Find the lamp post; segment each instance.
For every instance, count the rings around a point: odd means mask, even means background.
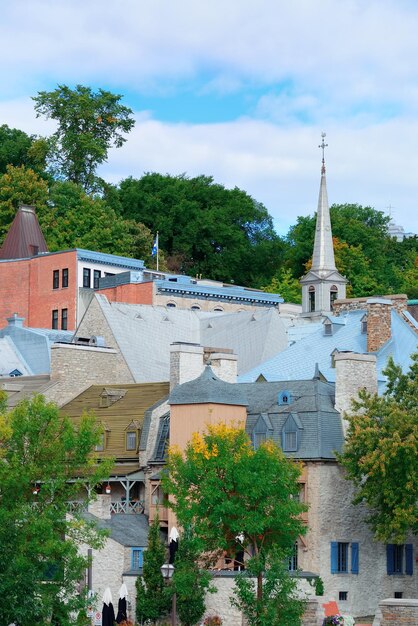
[[[161,566],[161,573],[163,577],[167,581],[171,579],[174,573],[174,568],[173,564],[166,563]],[[172,601],[171,622],[172,626],[176,626],[176,594],[175,591],[172,595]]]

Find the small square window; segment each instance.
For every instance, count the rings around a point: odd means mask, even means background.
[[[348,592],[346,591],[339,591],[339,601],[347,601],[348,599]]]
[[[61,310],[61,329],[63,330],[67,330],[68,326],[68,310],[69,309],[65,308]]]
[[[137,444],[137,435],[136,431],[128,431],[126,434],[126,450],[130,450],[132,451],[136,450]]]
[[[69,273],[68,268],[64,268],[63,270],[62,268],[62,286],[63,288],[67,288],[68,286],[68,279]]]
[[[59,287],[59,270],[54,270],[53,273],[53,289],[58,289]]]
[[[58,311],[57,309],[52,311],[52,329],[58,329]]]
[[[83,287],[86,288],[90,288],[91,284],[91,270],[88,268],[83,268]]]
[[[403,592],[397,591],[398,592],[394,592],[394,598],[397,599],[402,599],[403,597]]]

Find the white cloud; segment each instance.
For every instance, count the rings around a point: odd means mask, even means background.
[[[30,95],[59,83],[83,83],[111,89],[139,102],[142,94],[169,95],[189,91],[195,83],[201,95],[240,94],[247,108],[246,115],[230,123],[207,124],[168,124],[152,118],[149,112],[139,111],[137,126],[122,149],[113,151],[103,172],[114,181],[151,170],[170,173],[213,174],[216,180],[229,186],[239,185],[265,204],[276,219],[278,228],[284,232],[298,215],[315,211],[320,165],[319,141],[321,129],[328,132],[329,201],[367,203],[381,210],[392,204],[394,218],[408,229],[418,232],[417,202],[418,88],[418,4],[401,0],[297,0],[212,0],[208,2],[189,0],[117,0],[111,3],[100,0],[14,0],[3,5],[0,26],[0,121],[32,133],[47,134],[53,129],[53,123],[35,119]],[[257,104],[248,94],[259,95]]]

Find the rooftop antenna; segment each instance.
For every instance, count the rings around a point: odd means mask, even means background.
[[[322,165],[321,174],[325,174],[325,157],[324,159],[325,152],[325,148],[329,146],[327,145],[329,144],[325,143],[326,132],[322,132],[321,135],[322,140],[321,143],[318,147],[322,149]]]

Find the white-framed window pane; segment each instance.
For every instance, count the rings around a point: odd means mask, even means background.
[[[137,441],[136,433],[135,431],[131,431],[126,433],[126,449],[129,450],[136,450],[136,439]]]

